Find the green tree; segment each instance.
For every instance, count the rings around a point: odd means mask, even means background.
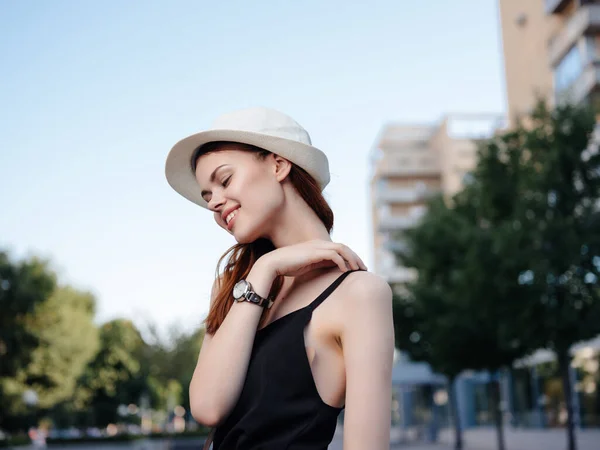
[[[0,406],[0,428],[11,431],[16,430],[25,426],[22,415],[15,415],[14,409],[20,404],[24,410],[25,406],[21,400],[22,393],[13,386],[13,378],[21,368],[29,364],[32,357],[32,353],[39,343],[39,338],[33,329],[29,326],[36,306],[45,301],[56,287],[56,275],[49,270],[47,261],[43,261],[37,258],[31,258],[19,261],[12,260],[7,251],[0,251]]]
[[[403,264],[418,269],[418,278],[407,286],[407,294],[396,296],[394,309],[397,345],[414,359],[428,362],[434,370],[447,376],[451,382],[450,391],[456,434],[455,448],[462,448],[459,420],[451,383],[465,369],[486,370],[493,374],[524,354],[526,349],[519,337],[523,291],[516,282],[520,269],[519,264],[509,256],[511,249],[518,247],[522,236],[508,233],[514,238],[511,245],[503,247],[505,231],[500,227],[490,227],[485,218],[485,209],[477,198],[479,190],[472,186],[454,198],[452,207],[448,207],[442,197],[433,199],[429,204],[428,211],[419,227],[408,231],[402,237],[406,244],[405,250],[398,255]],[[498,437],[499,448],[504,448],[502,425],[499,409],[498,382],[492,377],[489,385]]]
[[[597,127],[595,113],[586,106],[563,105],[551,110],[541,101],[531,117],[531,124],[527,128],[520,126],[517,132],[520,136],[520,149],[527,157],[525,163],[529,175],[519,198],[522,204],[520,221],[532,231],[530,268],[521,275],[522,282],[534,286],[541,294],[535,300],[535,319],[532,323],[530,340],[540,346],[555,350],[562,378],[567,412],[568,447],[572,450],[576,448],[573,418],[572,391],[569,379],[570,348],[574,343],[596,337],[600,332],[600,293],[598,287],[600,272],[600,155],[598,151],[598,137],[594,137],[594,131]]]
[[[138,330],[130,320],[122,319],[116,319],[103,324],[100,328],[100,347],[95,357],[88,365],[80,380],[81,387],[85,391],[79,394],[84,398],[83,404],[89,403],[91,421],[98,425],[102,426],[119,421],[117,409],[120,404],[138,403],[143,388],[136,383],[140,368],[140,363],[134,356],[144,342]]]
[[[24,413],[24,405],[20,399],[26,390],[33,389],[38,397],[37,408],[41,410],[49,409],[74,395],[76,380],[83,372],[87,364],[97,351],[98,345],[97,331],[93,321],[95,301],[91,294],[80,292],[70,287],[58,287],[46,301],[37,305],[29,321],[29,328],[38,337],[38,345],[32,352],[29,363],[17,371],[14,377],[5,380],[5,388],[13,395],[13,401],[4,405],[12,415]]]
[[[56,286],[56,276],[46,262],[42,263],[36,259],[15,264],[9,262],[4,253],[0,257],[2,268],[2,288],[0,292],[3,308],[0,346],[7,351],[2,357],[2,375],[0,379],[0,395],[2,403],[2,426],[10,431],[27,426],[25,419],[30,413],[23,400],[24,391],[33,390],[37,395],[36,410],[43,411],[70,397],[75,389],[75,382],[97,349],[97,333],[92,321],[96,302],[91,294],[78,291],[67,286]]]
[[[594,113],[584,106],[562,105],[550,111],[541,101],[526,123],[482,143],[471,183],[452,200],[452,210],[438,214],[438,222],[445,219],[455,227],[456,242],[452,243],[445,227],[426,222],[409,236],[409,262],[419,270],[419,280],[410,290],[415,304],[433,318],[421,319],[430,322],[422,328],[440,333],[442,337],[429,345],[439,354],[445,343],[443,338],[458,340],[463,333],[471,336],[464,341],[467,351],[455,356],[455,363],[473,369],[497,370],[525,351],[548,348],[555,351],[562,376],[567,413],[567,441],[570,450],[576,447],[573,423],[572,392],[569,376],[570,348],[576,342],[600,335],[600,293],[598,289],[600,266],[599,200],[600,196],[600,158],[597,139],[592,139],[596,123]],[[455,313],[461,309],[472,325],[470,329]],[[455,308],[450,313],[442,307],[446,300]],[[497,387],[490,392],[497,400]],[[436,266],[436,259],[445,263]],[[426,358],[435,358],[422,351]],[[430,337],[424,333],[424,343]],[[399,311],[406,316],[406,308]],[[449,260],[448,253],[456,256]]]
[[[148,343],[139,350],[138,358],[142,363],[142,373],[151,379],[154,387],[154,405],[166,409],[169,396],[167,387],[171,381],[176,381],[181,388],[181,393],[178,397],[178,403],[189,409],[189,386],[196,364],[204,333],[204,327],[191,332],[187,331],[178,324],[174,324],[167,329],[166,335],[161,334],[155,324],[147,324]]]
[[[30,360],[32,351],[38,346],[38,338],[35,332],[29,326],[29,321],[36,306],[46,300],[55,289],[56,281],[55,275],[48,267],[48,262],[33,258],[21,261],[11,261],[8,253],[0,250],[0,305],[2,313],[0,317],[0,377],[7,377],[14,376],[18,369],[28,364]]]
[[[64,286],[56,289],[47,301],[39,305],[36,309],[32,325],[40,338],[40,344],[33,353],[32,360],[23,373],[23,382],[35,389],[38,394],[40,408],[46,409],[68,398],[73,394],[77,380],[96,353],[99,345],[98,331],[93,322],[95,311],[95,299],[91,293],[79,291],[69,286]]]

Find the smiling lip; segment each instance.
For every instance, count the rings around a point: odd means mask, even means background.
[[[237,207],[231,208],[224,212],[223,217],[224,222],[225,220],[225,218],[230,214],[240,208],[239,206]],[[230,223],[225,222],[228,230],[231,231],[232,228],[235,220],[237,218],[237,214],[228,222]]]
[[[236,206],[227,209],[222,212],[221,216],[223,221],[226,222],[226,219],[229,214],[237,209],[241,208],[239,207],[241,206]]]
[[[237,217],[237,214],[236,217],[235,215],[227,225],[227,228],[230,232],[233,227],[233,225]]]

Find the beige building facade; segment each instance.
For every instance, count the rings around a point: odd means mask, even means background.
[[[429,197],[440,193],[449,197],[459,190],[475,165],[476,155],[476,139],[490,136],[499,126],[503,126],[503,119],[496,115],[467,115],[453,114],[445,117],[440,123],[433,125],[416,125],[391,123],[383,127],[374,145],[371,185],[371,196],[375,271],[398,289],[416,277],[415,270],[403,267],[395,260],[394,252],[404,246],[401,236],[401,232],[416,226],[426,210],[426,202]]]
[[[476,139],[489,137],[497,130],[507,125],[502,118],[495,115],[464,115],[450,114],[435,125],[407,124],[392,123],[383,127],[374,145],[371,190],[374,260],[375,270],[395,286],[400,286],[416,277],[414,270],[399,266],[393,252],[403,246],[401,231],[414,227],[424,214],[427,198],[440,192],[448,198],[460,189],[476,162]],[[517,118],[530,112],[539,98],[545,98],[551,105],[561,101],[586,102],[600,106],[600,0],[499,0],[499,7],[506,86],[508,125],[514,124]]]
[[[595,105],[600,104],[598,93],[600,85],[600,0],[499,0],[499,6],[509,119],[513,124],[516,117],[528,113],[535,104],[538,96],[544,97],[551,105],[565,101],[578,103],[585,102]]]

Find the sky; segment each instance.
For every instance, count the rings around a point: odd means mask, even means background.
[[[141,325],[149,321],[164,327],[197,328],[208,313],[209,293],[218,259],[235,241],[215,224],[211,214],[180,196],[165,182],[164,163],[168,151],[179,139],[209,127],[218,114],[251,106],[268,106],[290,115],[310,132],[313,144],[328,155],[332,179],[324,193],[336,216],[332,240],[347,244],[370,266],[373,261],[369,199],[370,157],[377,134],[388,122],[436,123],[447,113],[506,113],[501,38],[496,0],[369,1],[307,0],[293,2],[282,0],[245,1],[131,0],[26,2],[6,0],[0,2],[0,195],[3,207],[0,217],[0,247],[17,259],[35,255],[49,260],[60,281],[95,294],[98,304],[97,323],[123,316]]]

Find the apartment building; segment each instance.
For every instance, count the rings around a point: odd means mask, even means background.
[[[374,145],[371,190],[374,260],[376,272],[383,276],[398,290],[416,276],[414,269],[403,267],[396,262],[394,252],[404,246],[401,236],[402,232],[417,225],[426,210],[426,202],[429,197],[440,193],[449,197],[458,191],[474,166],[476,157],[476,139],[490,136],[498,127],[503,125],[503,117],[491,114],[453,114],[445,117],[440,123],[433,125],[429,124],[413,125],[393,123],[385,125],[380,132]]]
[[[564,102],[589,104],[600,108],[600,0],[499,0],[499,8],[505,70],[507,101],[511,124],[517,116],[528,113],[534,105],[537,95],[544,95],[551,105]],[[509,382],[522,394],[515,396],[510,406],[515,423],[531,426],[551,427],[564,426],[564,415],[560,414],[563,396],[560,377],[555,368],[555,355],[541,349],[517,367]],[[574,360],[572,366],[573,400],[576,423],[589,427],[600,427],[600,384],[597,377],[600,358],[600,337],[573,346],[571,350]]]
[[[500,0],[499,5],[509,118],[513,124],[517,116],[528,113],[534,105],[537,96],[543,96],[552,104],[563,102],[586,102],[600,106],[599,88],[600,84],[600,0]]]
[[[490,137],[496,130],[506,126],[504,117],[493,114],[449,114],[436,124],[414,124],[390,123],[383,126],[373,146],[372,153],[371,194],[374,259],[375,271],[386,279],[397,293],[401,293],[406,283],[418,276],[415,269],[404,267],[396,262],[394,252],[405,247],[401,232],[416,226],[426,211],[427,200],[432,195],[441,194],[448,198],[461,189],[475,165],[478,139]],[[392,373],[394,390],[393,415],[404,430],[418,425],[424,410],[428,408],[427,391],[423,386],[428,385],[434,387],[440,423],[448,423],[447,388],[445,378],[433,373],[427,364],[411,362],[401,353]],[[479,401],[490,377],[486,374],[465,373],[456,379],[454,387],[460,406],[460,420],[464,427],[491,424],[486,421],[486,406]]]

